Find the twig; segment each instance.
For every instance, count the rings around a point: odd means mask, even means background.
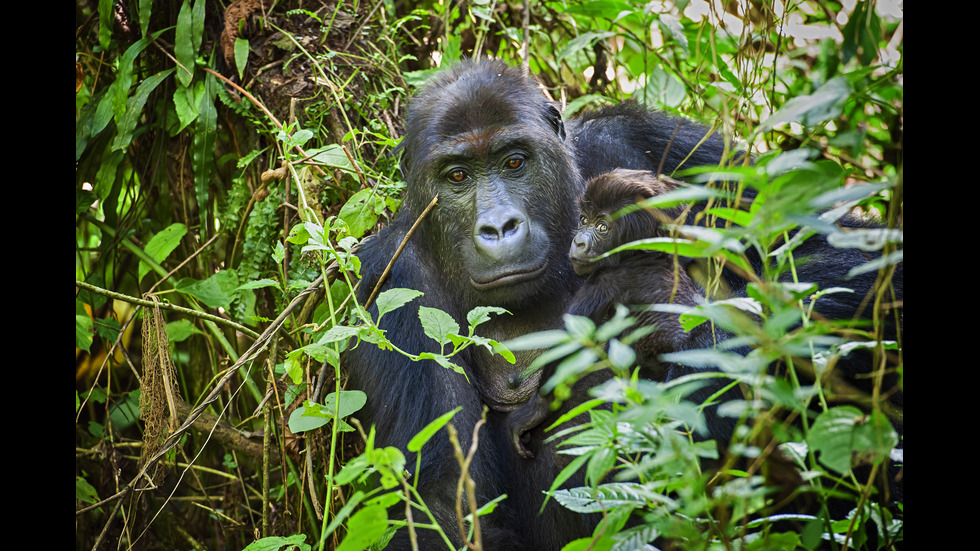
[[[399,246],[392,258],[389,262],[372,291],[372,293],[364,305],[365,309],[369,308],[379,292],[381,286],[387,277],[396,260],[400,255],[412,235],[420,223],[436,205],[438,201],[438,193],[431,201],[408,231]]]
[[[165,309],[211,321],[217,324],[222,324],[233,328],[253,338],[257,338],[260,336],[254,330],[222,317],[192,309],[168,303],[161,303],[158,307]],[[76,280],[76,286],[87,291],[144,307],[154,307],[153,301],[145,300],[104,289],[82,281]]]

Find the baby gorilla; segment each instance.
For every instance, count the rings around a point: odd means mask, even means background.
[[[587,279],[569,306],[569,314],[589,317],[598,324],[610,320],[619,304],[632,307],[637,327],[655,325],[656,329],[633,344],[643,376],[652,380],[664,381],[669,367],[659,364],[658,355],[679,350],[704,346],[705,323],[688,334],[682,330],[676,314],[647,310],[649,304],[670,303],[694,306],[704,294],[681,265],[675,268],[675,257],[667,253],[643,250],[625,251],[597,260],[599,256],[621,245],[641,239],[669,235],[660,222],[674,217],[679,213],[668,210],[638,209],[616,218],[618,212],[643,200],[673,189],[674,185],[658,180],[651,172],[617,169],[591,179],[580,201],[580,225],[569,252],[575,273]],[[534,454],[527,447],[529,431],[542,422],[550,412],[550,400],[538,393],[510,414],[508,422],[513,443],[521,457],[532,458]],[[547,381],[554,373],[555,363],[544,368],[541,381]]]

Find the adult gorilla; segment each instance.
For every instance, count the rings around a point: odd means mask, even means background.
[[[584,177],[618,167],[656,170],[670,144],[663,170],[670,173],[704,136],[702,128],[650,114],[638,106],[620,106],[570,123],[567,138],[559,110],[538,89],[536,82],[503,63],[487,61],[461,63],[435,77],[410,103],[403,146],[402,169],[408,185],[403,205],[395,222],[364,243],[359,253],[362,264],[361,300],[368,296],[407,232],[432,198],[438,195],[438,206],[424,219],[394,265],[382,288],[405,287],[424,291],[420,304],[442,309],[462,322],[470,309],[477,306],[499,306],[513,312],[480,326],[480,334],[500,340],[562,326],[562,315],[579,284],[568,259],[570,241],[577,224],[576,198],[584,189]],[[478,488],[480,504],[505,492],[510,497],[481,523],[485,549],[558,549],[573,538],[589,535],[594,524],[550,502],[542,517],[537,515],[543,495],[561,466],[553,448],[540,446],[540,429],[530,437],[538,455],[531,461],[520,458],[510,443],[504,415],[529,399],[539,386],[537,376],[521,382],[518,375],[533,358],[533,353],[519,354],[516,366],[483,350],[467,349],[459,360],[471,382],[431,361],[415,362],[363,342],[345,354],[350,385],[367,392],[366,420],[377,427],[377,444],[405,447],[409,439],[430,421],[460,405],[453,422],[465,447],[486,403],[491,409],[486,427],[480,431],[479,450],[470,470]],[[456,539],[455,497],[458,469],[442,430],[439,436],[424,447],[419,488],[428,505],[449,536]],[[385,315],[382,325],[395,346],[413,353],[437,350],[437,345],[422,332],[415,303]],[[718,139],[704,144],[689,165],[717,161],[721,153]],[[431,531],[419,530],[420,548],[435,549]],[[408,547],[404,530],[389,548]]]

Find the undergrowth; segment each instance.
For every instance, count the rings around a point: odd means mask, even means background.
[[[594,538],[570,543],[566,549],[641,549],[665,543],[684,549],[872,549],[901,547],[904,505],[874,483],[902,476],[901,409],[888,400],[886,377],[903,386],[902,333],[886,341],[881,331],[899,310],[889,282],[903,252],[903,29],[901,8],[885,2],[855,5],[735,3],[599,1],[533,3],[525,20],[521,2],[422,3],[409,10],[400,3],[256,1],[230,5],[187,0],[170,4],[135,2],[76,3],[76,548],[378,549],[394,530],[437,529],[414,486],[416,471],[399,450],[374,444],[371,427],[354,422],[366,396],[346,388],[339,358],[348,343],[391,347],[377,321],[394,308],[411,308],[418,291],[397,289],[376,295],[377,320],[351,294],[360,281],[356,245],[398,211],[403,184],[396,155],[406,99],[431,72],[464,56],[487,55],[526,65],[567,114],[629,99],[706,122],[730,139],[730,163],[686,176],[705,190],[724,180],[756,192],[750,209],[718,205],[702,212],[718,230],[678,228],[688,238],[642,245],[699,259],[713,268],[740,266],[752,282],[746,297],[726,298],[720,275],[707,279],[708,303],[682,314],[686,324],[711,323],[733,334],[747,356],[726,348],[678,353],[671,360],[716,368],[736,382],[743,398],[724,402],[721,412],[739,421],[732,443],[720,450],[697,436],[706,404],[685,400],[708,373],[661,385],[635,378],[629,348],[610,339],[625,313],[604,327],[570,316],[564,331],[528,337],[510,348],[559,346],[572,361],[548,385],[561,388],[593,369],[612,368],[617,376],[593,392],[580,410],[591,420],[559,438],[588,487],[567,489],[557,479],[550,498],[575,511],[605,513]],[[818,289],[793,277],[799,238],[820,233],[836,246],[880,252],[882,260],[857,268],[878,275],[870,325],[813,316],[813,304],[847,288]],[[442,311],[421,309],[420,319],[443,353],[399,352],[456,369],[452,356],[472,345],[509,355],[509,349],[479,335],[479,325],[503,311],[486,307],[471,312],[464,327]],[[842,387],[833,372],[841,357],[870,352],[876,368],[866,393]],[[417,436],[408,452],[456,453],[464,472],[471,442],[455,442],[455,451],[424,448],[435,431],[453,429],[451,410]],[[833,223],[844,213],[858,213],[882,227],[845,232]],[[493,513],[496,502],[466,511],[465,536],[479,542],[478,518]],[[406,498],[414,508],[413,523],[405,523]],[[750,256],[772,259],[755,269]]]

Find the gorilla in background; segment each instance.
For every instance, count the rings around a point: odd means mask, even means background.
[[[361,301],[369,295],[410,227],[437,194],[438,206],[424,219],[394,265],[381,289],[408,287],[425,293],[418,301],[383,316],[382,328],[397,347],[411,352],[438,351],[438,345],[424,334],[417,316],[418,304],[442,309],[460,321],[475,306],[499,306],[511,311],[480,326],[480,335],[502,341],[532,332],[563,327],[562,317],[580,284],[567,254],[578,220],[576,200],[584,191],[584,175],[611,165],[672,172],[689,153],[686,166],[719,162],[723,145],[717,137],[700,144],[705,129],[630,105],[611,108],[571,122],[567,132],[557,107],[541,93],[536,82],[500,61],[463,62],[435,76],[409,104],[401,164],[408,188],[400,211],[394,222],[363,243],[358,253],[362,266]],[[470,472],[478,487],[480,504],[505,493],[509,497],[480,523],[486,549],[558,549],[570,540],[590,535],[597,521],[566,510],[551,500],[539,517],[544,491],[565,463],[551,445],[542,447],[540,428],[531,432],[528,444],[539,452],[532,462],[519,457],[511,443],[505,416],[537,392],[540,374],[522,381],[520,374],[538,352],[518,353],[516,365],[473,346],[455,358],[471,382],[431,361],[417,362],[362,342],[343,356],[351,387],[363,390],[369,395],[362,420],[376,425],[376,443],[405,449],[408,440],[434,418],[462,405],[453,422],[465,447],[486,403],[490,410]],[[422,449],[419,491],[449,537],[457,539],[454,493],[459,472],[444,430]],[[401,549],[409,546],[406,530],[400,530],[388,548]],[[433,549],[432,531],[418,530],[420,548]],[[414,465],[414,456],[407,454],[408,465]]]
[[[617,213],[638,202],[674,189],[676,185],[647,171],[617,169],[590,179],[579,203],[580,223],[568,253],[575,273],[587,279],[571,301],[568,313],[588,317],[598,325],[612,318],[618,305],[631,306],[637,326],[657,326],[654,331],[635,342],[632,347],[637,354],[636,362],[644,378],[657,381],[673,380],[687,373],[686,367],[659,362],[658,355],[681,350],[713,347],[716,337],[708,324],[703,324],[688,332],[683,331],[676,314],[646,309],[647,305],[668,303],[695,306],[704,300],[704,292],[681,265],[675,266],[675,257],[669,253],[643,250],[625,251],[597,260],[601,256],[617,247],[640,239],[669,236],[669,232],[662,224],[680,216],[680,208],[651,210],[639,209],[617,217]],[[535,393],[529,401],[510,414],[508,421],[515,448],[522,457],[533,458],[535,453],[525,445],[530,430],[539,425],[550,413],[551,399]],[[731,423],[715,416],[713,407],[705,411],[710,417],[708,424],[714,438],[724,441],[730,436]],[[547,381],[554,373],[554,364],[541,371],[540,382]],[[705,398],[726,383],[720,382],[697,394]],[[728,337],[719,335],[718,341]]]

